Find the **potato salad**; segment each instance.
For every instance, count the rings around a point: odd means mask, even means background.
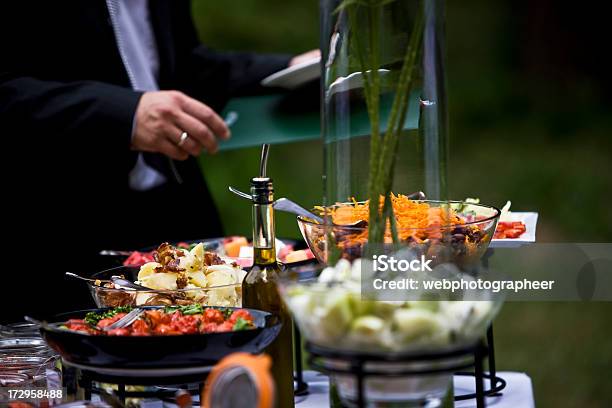
[[[245,273],[238,265],[226,262],[215,253],[205,251],[202,243],[197,244],[191,249],[180,248],[164,243],[157,250],[154,255],[155,261],[147,263],[141,266],[136,283],[154,290],[169,291],[181,290],[189,297],[195,301],[206,300],[205,304],[220,306],[235,306],[240,295],[238,292]],[[145,292],[137,295],[142,298],[153,295]],[[147,303],[145,299],[138,299],[137,304]]]

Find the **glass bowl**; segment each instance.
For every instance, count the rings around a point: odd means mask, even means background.
[[[242,307],[242,284],[239,280],[237,283],[210,287],[169,290],[137,290],[126,288],[109,288],[92,283],[88,283],[89,290],[95,302],[98,307],[139,306],[149,305],[153,306],[176,305],[185,305],[197,303],[207,306]],[[136,281],[140,267],[136,266],[121,266],[93,274],[90,278],[100,280],[102,285],[113,276],[122,276],[132,282]]]
[[[11,356],[49,357],[55,355],[55,352],[49,348],[45,341],[40,337],[14,337],[8,338],[0,338],[0,357]]]
[[[33,386],[33,380],[25,374],[13,373],[4,373],[0,372],[0,387],[5,387],[11,389],[11,388],[20,389]],[[8,398],[8,392],[6,396],[1,393],[0,392],[0,397]]]
[[[342,259],[335,267],[305,267],[292,270],[282,276],[279,287],[282,296],[307,340],[319,346],[368,353],[393,353],[450,351],[472,345],[480,338],[503,304],[504,293],[484,289],[474,290],[467,294],[438,291],[422,291],[418,296],[407,292],[404,300],[387,300],[386,293],[365,291],[361,283],[361,259],[351,263]],[[445,264],[437,267],[430,273],[432,277],[442,270],[447,272],[443,279],[486,280],[496,280],[500,278],[487,271],[465,273],[453,265]],[[339,278],[329,279],[331,269],[341,270]],[[413,300],[417,296],[425,300]]]
[[[25,322],[17,322],[4,325],[0,325],[0,339],[4,338],[19,337],[40,337],[40,333],[39,326],[33,323]]]
[[[414,202],[426,204],[433,208],[449,208],[462,219],[463,223],[438,226],[407,228],[398,228],[398,234],[400,238],[400,244],[424,255],[428,259],[434,260],[433,264],[448,262],[464,265],[478,261],[486,251],[493,236],[501,213],[497,207],[461,201],[448,201],[420,200]],[[321,224],[309,218],[298,216],[297,220],[299,228],[305,241],[319,262],[327,265],[332,251],[338,251],[339,257],[350,261],[360,258],[363,254],[364,247],[368,242],[368,227],[366,221],[355,225],[333,225]],[[384,242],[390,248],[394,247],[388,230]],[[332,207],[353,206],[361,203],[339,203]]]
[[[453,365],[460,361],[469,361],[472,352],[503,304],[504,296],[501,292],[483,291],[470,295],[469,300],[460,297],[448,298],[441,296],[436,300],[385,301],[371,297],[362,298],[360,259],[352,264],[345,260],[340,260],[334,269],[343,271],[330,281],[329,267],[294,270],[283,275],[279,286],[280,292],[303,336],[309,344],[319,350],[326,350],[329,357],[322,357],[323,366],[347,369],[329,375],[341,401],[354,401],[358,391],[357,378],[350,373],[350,362],[357,358],[371,358],[366,367],[379,373],[391,373],[409,369],[435,369],[437,373],[428,375],[406,374],[389,376],[369,375],[363,384],[368,406],[384,406],[388,403],[399,404],[394,406],[423,406],[430,397],[443,398],[452,382]],[[486,279],[492,276],[482,273],[479,277]],[[458,271],[454,265],[444,265]],[[348,360],[337,356],[352,356]],[[428,357],[424,356],[456,356],[452,357]]]

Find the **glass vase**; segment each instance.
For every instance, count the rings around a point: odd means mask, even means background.
[[[444,4],[442,0],[321,0],[322,87],[321,91],[322,123],[325,150],[324,171],[324,207],[369,201],[367,235],[369,242],[375,244],[399,240],[394,224],[392,197],[399,194],[420,198],[424,197],[412,193],[423,192],[429,200],[447,200],[447,162],[448,148],[443,36],[444,32]]]

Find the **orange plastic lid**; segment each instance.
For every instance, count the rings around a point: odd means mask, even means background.
[[[201,407],[206,408],[273,408],[274,400],[274,383],[270,373],[271,360],[269,356],[264,354],[255,356],[247,353],[235,353],[226,357],[214,366],[207,379],[201,401]]]

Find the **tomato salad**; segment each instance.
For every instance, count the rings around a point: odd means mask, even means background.
[[[526,226],[523,222],[517,221],[500,221],[498,224],[493,238],[498,239],[515,239],[520,237],[526,230]]]
[[[71,319],[62,326],[67,329],[93,335],[130,336],[200,334],[218,332],[229,332],[255,328],[252,315],[245,309],[205,308],[198,304],[184,306],[171,306],[161,309],[146,310],[141,317],[125,328],[107,330],[103,329],[119,320],[131,311],[131,307],[119,307],[103,312],[89,312],[84,319]]]

